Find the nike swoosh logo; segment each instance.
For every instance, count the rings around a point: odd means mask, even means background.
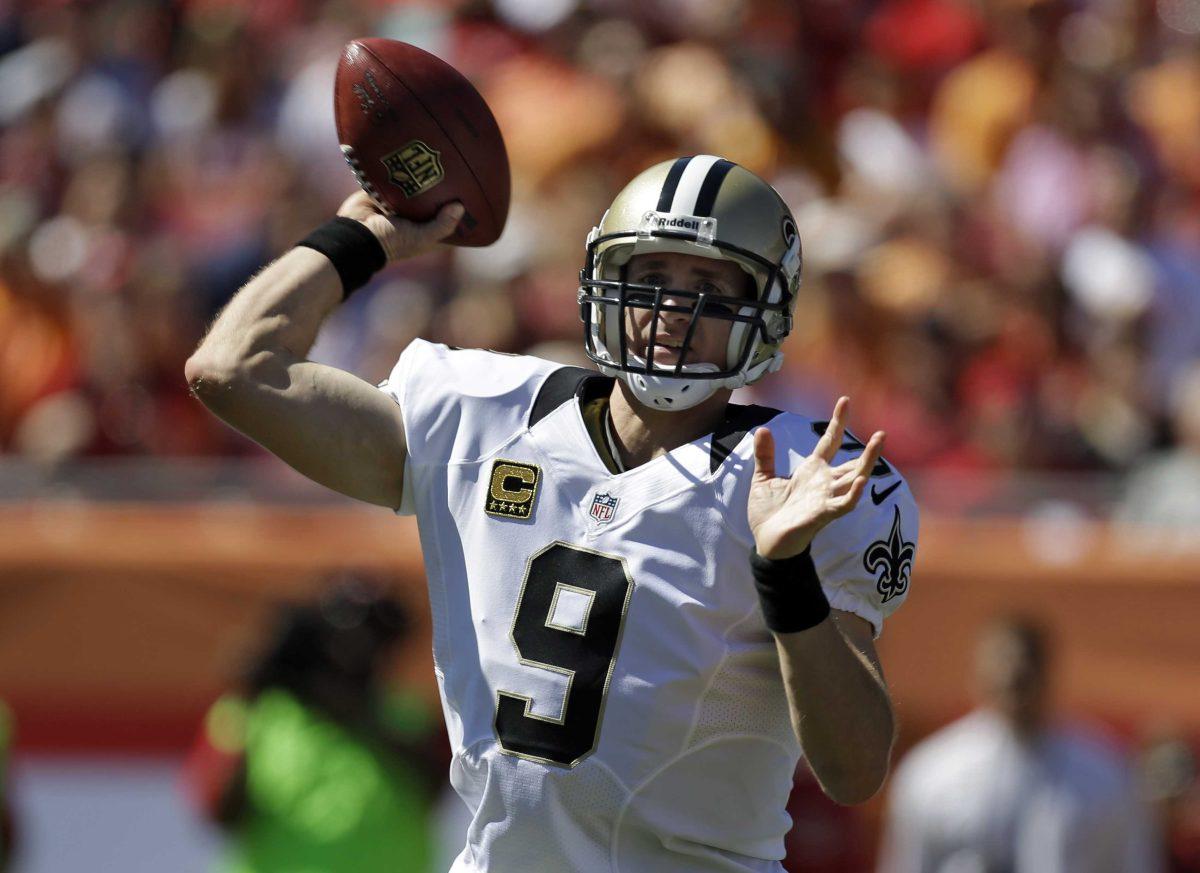
[[[871,491],[871,495],[874,505],[880,505],[894,491],[900,486],[901,482],[897,481],[883,491],[878,493],[873,485]]]

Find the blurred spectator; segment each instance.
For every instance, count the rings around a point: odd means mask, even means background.
[[[1148,538],[1142,547],[1156,549],[1167,548],[1182,549],[1195,548],[1196,531],[1200,528],[1200,364],[1195,364],[1177,378],[1169,396],[1170,424],[1175,438],[1173,447],[1145,458],[1130,477],[1126,494],[1118,512],[1118,519],[1137,529],[1129,531],[1132,538]]]
[[[439,749],[431,715],[419,702],[385,689],[381,674],[406,636],[406,617],[401,605],[373,583],[354,576],[337,579],[320,604],[285,607],[279,614],[275,631],[249,667],[239,689],[220,698],[210,710],[186,768],[189,787],[206,816],[230,832],[232,853],[221,869],[235,873],[385,873],[428,871],[431,860],[430,809],[436,787],[444,780],[445,753]]]
[[[1183,737],[1170,730],[1155,737],[1145,745],[1140,755],[1139,768],[1145,794],[1151,802],[1156,813],[1156,821],[1167,849],[1167,873],[1200,873],[1200,780],[1198,776],[1196,752]]]
[[[1163,869],[1128,763],[1106,740],[1079,727],[1054,724],[1051,711],[1049,642],[1045,631],[1025,617],[1011,617],[995,621],[981,634],[975,659],[981,707],[915,746],[897,768],[891,783],[886,834],[878,868],[881,873],[1155,873]]]

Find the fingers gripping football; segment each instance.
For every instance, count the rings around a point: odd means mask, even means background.
[[[389,263],[412,257],[428,250],[452,234],[464,212],[462,205],[457,202],[448,203],[440,209],[436,217],[428,222],[420,223],[385,215],[366,192],[359,190],[347,198],[338,209],[337,215],[352,218],[364,224],[377,238],[385,251]]]
[[[775,476],[775,441],[768,428],[759,428],[754,437],[755,472],[752,481],[748,505],[748,517],[758,553],[770,559],[782,559],[801,553],[825,525],[853,509],[864,491],[871,471],[878,459],[884,438],[883,432],[874,433],[860,456],[838,465],[832,464],[843,441],[848,400],[844,397],[838,401],[829,425],[809,456],[799,464],[788,478]]]

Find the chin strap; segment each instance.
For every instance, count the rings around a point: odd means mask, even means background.
[[[641,373],[621,372],[619,376],[623,377],[637,399],[646,406],[666,411],[681,411],[692,408],[708,399],[720,386],[716,381],[688,379],[684,377],[647,376]]]
[[[778,351],[768,359],[740,373],[725,379],[715,380],[688,379],[686,373],[678,377],[645,374],[637,371],[625,371],[600,363],[597,368],[606,376],[623,379],[640,402],[652,408],[668,411],[680,411],[689,409],[703,402],[721,387],[735,390],[758,381],[763,376],[781,369],[783,362],[783,353]]]

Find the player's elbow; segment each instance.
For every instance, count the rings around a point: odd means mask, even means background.
[[[202,345],[185,363],[184,374],[192,394],[208,408],[217,411],[236,405],[239,397],[248,396],[255,383],[271,382],[269,374],[274,365],[270,359],[271,355],[265,353],[242,359],[214,353]]]
[[[287,368],[294,358],[279,340],[279,334],[286,321],[277,315],[242,324],[224,325],[219,321],[185,362],[185,377],[193,394],[207,405],[234,396],[238,389],[265,384],[281,387],[285,384]]]
[[[185,362],[184,374],[192,394],[208,407],[221,406],[235,391],[239,382],[245,378],[243,368],[235,361],[217,356],[202,346]]]

